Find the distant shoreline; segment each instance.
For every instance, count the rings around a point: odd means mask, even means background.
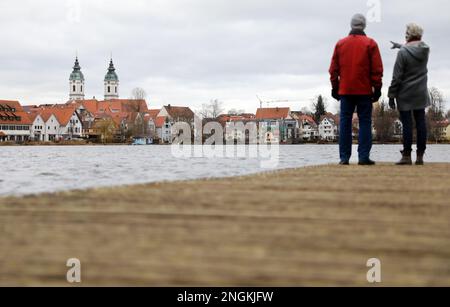
[[[139,145],[133,145],[130,143],[91,143],[75,142],[71,142],[55,143],[51,142],[31,143],[21,144],[5,142],[0,142],[0,147],[27,147],[50,146],[139,146],[169,146],[172,144],[161,144]],[[297,146],[306,145],[339,145],[339,142],[307,142],[305,143],[294,143],[296,144],[281,143],[278,145],[282,146],[293,145]],[[401,142],[373,142],[374,145],[401,145]],[[428,142],[428,145],[450,145],[450,141],[446,141],[444,142],[437,142],[439,143]],[[356,140],[352,144],[358,144]],[[223,145],[228,145],[224,143]],[[244,145],[249,145],[248,143]]]

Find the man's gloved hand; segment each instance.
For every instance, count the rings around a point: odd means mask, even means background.
[[[396,105],[395,98],[390,98],[389,101],[389,107],[393,110],[397,109],[396,108]]]
[[[378,102],[382,94],[381,92],[381,88],[376,88],[374,91],[372,98],[373,103],[374,102]]]
[[[403,45],[392,41],[391,42],[393,46],[392,45],[391,49],[401,49],[402,46]]]
[[[340,101],[341,98],[340,97],[338,89],[332,89],[332,97],[338,101]]]

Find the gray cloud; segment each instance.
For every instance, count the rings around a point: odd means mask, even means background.
[[[253,110],[258,106],[256,93],[268,99],[288,99],[297,101],[286,104],[296,109],[309,104],[311,99],[319,93],[329,96],[328,68],[333,48],[337,40],[348,34],[350,17],[357,12],[368,13],[367,0],[322,1],[252,0],[231,1],[219,0],[134,0],[126,1],[86,0],[44,1],[2,0],[0,7],[0,43],[0,99],[18,99],[24,103],[38,103],[61,102],[68,98],[68,77],[77,51],[86,79],[86,93],[88,97],[103,97],[103,78],[112,52],[121,83],[121,97],[128,97],[133,87],[140,86],[148,92],[150,107],[156,107],[166,103],[189,105],[195,109],[210,99],[218,98],[225,102],[226,107]],[[393,1],[381,0],[381,23],[370,23],[366,33],[378,41],[383,54],[385,69],[385,85],[389,85],[395,54],[390,48],[389,40],[403,41],[405,24],[412,21],[422,24],[425,29],[425,39],[432,48],[430,67],[430,84],[440,88],[450,96],[450,60],[447,54],[449,44],[446,36],[450,29],[446,13],[450,7],[449,1],[439,0],[431,2],[398,0]]]

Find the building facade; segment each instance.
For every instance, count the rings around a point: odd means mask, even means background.
[[[22,107],[18,101],[10,101],[0,100],[0,141],[4,142],[5,141],[17,142],[18,143],[25,142],[31,139],[31,130],[32,122],[27,114]]]
[[[298,138],[298,133],[299,129],[298,122],[293,116],[291,112],[290,108],[280,108],[261,108],[257,109],[256,116],[256,120],[258,124],[260,131],[265,131],[266,136],[265,139],[268,142],[291,143],[295,142]]]
[[[328,141],[336,141],[338,138],[339,134],[338,119],[332,115],[326,115],[322,117],[318,126],[319,137],[321,140]]]

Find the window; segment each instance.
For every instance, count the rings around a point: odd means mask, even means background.
[[[109,85],[108,87],[108,93],[112,92],[111,91],[111,89]]]
[[[74,84],[73,86],[73,92],[77,91],[76,90],[76,86]]]
[[[117,87],[115,87],[115,93],[117,93]]]
[[[83,86],[81,84],[81,93],[83,90]]]

